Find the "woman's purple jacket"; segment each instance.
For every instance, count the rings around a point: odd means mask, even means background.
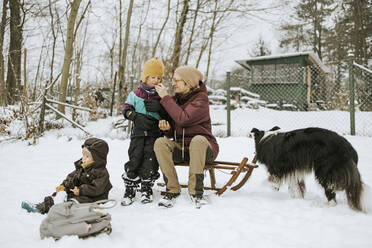
[[[182,145],[183,133],[184,131],[184,144],[187,148],[189,146],[192,138],[197,135],[201,135],[207,138],[211,146],[213,153],[213,159],[215,160],[219,151],[219,146],[215,138],[212,133],[211,126],[211,122],[209,108],[209,101],[205,84],[201,83],[199,88],[193,90],[185,95],[176,94],[174,97],[168,96],[163,97],[160,102],[172,119],[171,125],[173,130],[167,134],[174,135],[175,130],[176,141]]]

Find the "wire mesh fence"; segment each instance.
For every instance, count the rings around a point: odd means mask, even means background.
[[[352,70],[353,75],[355,92],[354,91],[355,119],[355,126],[356,134],[372,136],[372,71],[356,63],[353,63],[353,72]]]
[[[276,125],[285,130],[290,130],[309,127],[320,127],[329,129],[342,134],[351,134],[351,125],[350,96],[349,81],[350,77],[345,77],[341,80],[337,80],[328,74],[321,68],[315,65],[307,66],[290,65],[262,65],[252,67],[250,71],[246,70],[228,74],[226,81],[230,88],[208,91],[211,104],[212,120],[214,132],[217,136],[229,136],[229,124],[232,136],[247,135],[253,127],[261,129],[269,129]],[[366,136],[372,136],[372,73],[354,65],[355,91],[355,127],[357,135]],[[229,108],[228,104],[227,94],[231,96]]]

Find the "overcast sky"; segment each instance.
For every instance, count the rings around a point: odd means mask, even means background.
[[[289,6],[285,5],[267,12],[253,12],[247,17],[229,17],[228,23],[225,23],[223,29],[218,32],[215,38],[210,71],[210,78],[224,79],[227,72],[240,67],[234,61],[249,58],[249,52],[261,37],[272,52],[272,54],[277,54],[283,52],[279,49],[278,42],[280,35],[278,29],[281,23],[288,20]],[[83,82],[103,82],[109,78],[109,60],[107,56],[109,48],[112,44],[112,40],[118,38],[117,22],[114,18],[116,15],[113,5],[117,4],[116,0],[106,0],[104,1],[93,1],[91,11],[88,17],[89,22],[83,58],[83,64],[81,76]],[[44,43],[49,44],[48,49],[44,49],[43,56],[51,57],[51,37],[46,35],[49,31],[49,20],[45,19],[42,23],[37,20],[28,20],[27,25],[28,34],[25,37],[25,46],[28,50],[28,70],[30,73],[30,78],[34,78],[40,55],[40,50]],[[153,1],[149,13],[156,16],[147,17],[150,26],[157,28],[161,27],[166,11],[163,6],[159,6],[160,2]],[[132,17],[131,30],[131,41],[135,40],[139,29],[140,19],[142,9],[136,8]],[[59,39],[59,46],[56,50],[55,72],[60,71],[62,67],[64,50]],[[172,18],[167,25],[168,29],[164,33],[162,39],[168,41],[170,50],[172,46],[170,39],[174,37],[174,18]],[[258,8],[277,5],[285,3],[288,0],[267,0],[263,1],[255,0],[259,3]],[[145,32],[140,38],[144,40],[149,39],[149,43],[153,45],[156,32],[147,37]],[[206,72],[207,56],[206,53],[199,68],[203,74]],[[48,75],[48,62],[44,64],[45,75]],[[62,11],[65,7],[65,2],[60,2]],[[195,65],[196,58],[188,64]],[[86,1],[84,3],[81,8],[85,7]],[[292,6],[296,1],[291,1]],[[85,24],[80,25],[83,29]],[[162,57],[162,54],[157,55]]]

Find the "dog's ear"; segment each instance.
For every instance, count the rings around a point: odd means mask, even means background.
[[[253,128],[251,131],[251,133],[254,133],[256,135],[261,131],[256,128]]]
[[[276,126],[274,126],[274,127],[269,130],[269,131],[273,131],[280,130],[280,127]]]

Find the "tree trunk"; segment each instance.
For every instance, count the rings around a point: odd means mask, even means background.
[[[114,78],[112,82],[112,93],[111,97],[110,110],[109,116],[112,116],[113,114],[113,107],[115,103],[115,96],[116,84],[117,76],[117,72],[115,72],[115,74]]]
[[[312,39],[313,47],[313,52],[317,54],[318,56],[317,42],[317,32],[318,28],[317,19],[317,3],[313,4],[314,9],[311,11],[313,14],[312,19],[313,17],[313,24],[312,22],[313,28],[313,41]]]
[[[194,14],[194,16],[192,26],[191,33],[189,38],[189,42],[186,54],[185,64],[187,65],[188,63],[189,58],[191,53],[191,49],[193,41],[195,29],[196,22],[198,14],[198,13],[200,6],[200,0],[197,0],[197,3],[196,8]]]
[[[62,69],[62,77],[60,86],[59,91],[59,101],[62,102],[66,102],[67,85],[68,83],[69,75],[71,60],[73,53],[74,31],[75,22],[80,4],[82,0],[74,0],[72,4],[71,5],[70,15],[68,19],[67,29],[66,42],[66,46],[65,50],[64,61]],[[58,111],[65,113],[65,106],[61,105],[58,105]]]
[[[129,5],[127,14],[126,27],[124,40],[122,58],[121,76],[119,84],[119,89],[118,110],[119,114],[121,111],[122,106],[124,102],[124,98],[126,98],[128,92],[127,91],[127,84],[125,81],[125,73],[126,63],[127,53],[129,42],[130,26],[132,13],[134,0],[130,0],[130,4]]]
[[[56,44],[57,36],[55,29],[54,15],[52,9],[52,4],[51,0],[49,0],[49,11],[51,20],[50,21],[50,26],[52,33],[53,38],[52,49],[51,62],[50,66],[50,70],[49,83],[52,83],[54,79],[53,78],[54,67],[55,53]],[[53,96],[53,87],[50,88],[50,92]]]
[[[169,18],[170,12],[170,6],[171,0],[168,0],[167,11],[167,15],[165,20],[161,28],[157,37],[157,39],[153,48],[152,55],[153,58],[156,54],[156,51],[159,43],[160,41],[161,35],[163,31],[164,30],[166,25]]]
[[[209,70],[210,64],[212,51],[213,43],[214,34],[216,26],[216,19],[218,6],[218,2],[219,1],[215,0],[215,8],[213,13],[212,24],[209,37],[210,41],[209,42],[209,49],[208,53],[207,68],[205,75],[205,79],[204,77],[205,83],[208,79],[209,74]]]
[[[355,0],[353,0],[351,3],[352,6],[353,18],[352,22],[354,23],[354,37],[353,41],[355,50],[355,60],[357,63],[364,64],[368,64],[368,57],[367,53],[368,49],[367,44],[367,31],[365,26],[362,21],[366,22],[368,20],[364,20],[365,15],[364,17],[363,13],[367,11],[366,9],[368,5],[367,6],[367,1]]]
[[[119,3],[119,48],[118,67],[118,77],[119,81],[118,92],[118,97],[120,100],[122,92],[121,91],[122,85],[121,83],[124,78],[124,71],[122,63],[122,59],[123,43],[122,35],[123,31],[122,14],[123,16],[122,5],[122,0],[120,0]],[[118,110],[119,108],[119,104],[117,104]],[[119,99],[118,103],[120,101]],[[115,90],[114,93],[115,95]]]
[[[120,0],[119,3],[119,52],[118,63],[119,81],[121,81],[123,77],[124,78],[123,74],[122,57],[122,51],[123,47],[122,42],[123,44],[122,37],[122,17],[122,0]]]
[[[187,16],[187,14],[189,10],[189,0],[183,0],[183,7],[179,22],[178,23],[176,30],[174,45],[173,54],[172,53],[171,64],[170,73],[173,73],[175,69],[179,66],[179,63],[181,51],[182,41],[183,29],[186,22]]]
[[[204,41],[199,52],[199,54],[196,64],[196,68],[199,68],[199,65],[203,55],[207,47],[209,42],[209,37],[208,39],[204,39],[206,40]]]
[[[34,102],[36,98],[36,90],[39,78],[40,69],[41,65],[41,63],[43,56],[44,46],[42,46],[40,52],[38,63],[35,75],[34,84],[32,92],[32,97],[31,97]]]
[[[28,49],[24,48],[24,52],[23,69],[23,93],[22,93],[27,99],[27,69],[26,65],[27,59],[27,50]]]
[[[5,83],[4,75],[5,75],[4,63],[3,46],[5,31],[7,16],[7,6],[8,0],[4,0],[3,2],[2,11],[2,16],[0,26],[0,106],[6,106],[7,104],[7,91]]]
[[[77,49],[75,67],[75,81],[74,100],[74,105],[77,106],[78,104],[78,99],[80,95],[80,84],[81,78],[80,80],[81,62],[81,49],[79,46]],[[76,109],[73,109],[72,116],[72,120],[75,121],[76,119]]]
[[[8,101],[9,104],[14,104],[19,98],[19,91],[21,84],[21,60],[22,38],[22,32],[21,17],[20,13],[21,9],[20,0],[13,0],[9,1],[10,15],[10,36],[9,55],[8,62],[7,79]]]
[[[141,16],[141,21],[137,35],[136,41],[133,48],[131,63],[131,67],[130,74],[131,76],[135,74],[136,63],[139,64],[137,60],[136,61],[136,56],[137,48],[140,43],[142,32],[142,28],[144,25],[146,21],[149,11],[150,5],[150,1],[148,1],[148,4],[144,16],[143,21]],[[142,67],[138,67],[136,68],[140,68]]]

